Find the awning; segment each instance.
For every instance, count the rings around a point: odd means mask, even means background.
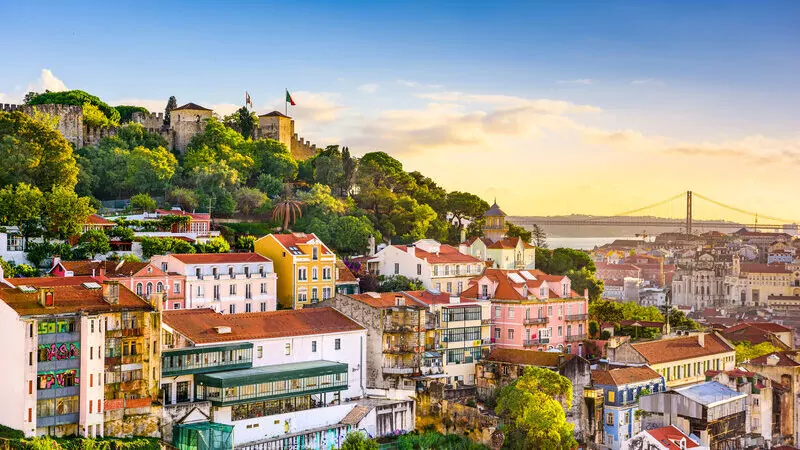
[[[253,385],[262,383],[336,374],[346,374],[348,370],[348,364],[321,360],[317,361],[284,364],[237,370],[195,375],[195,384],[222,388]]]
[[[424,353],[424,357],[427,358],[441,358],[442,356],[443,355],[439,352],[431,352],[427,351],[425,352]]]

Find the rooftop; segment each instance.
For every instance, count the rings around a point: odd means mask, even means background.
[[[575,357],[575,355],[552,352],[545,352],[530,350],[499,348],[495,348],[485,359],[485,361],[497,362],[544,367],[551,367],[556,368]]]
[[[87,217],[84,223],[91,225],[107,225],[111,226],[115,225],[115,223],[104,218],[96,214],[92,214]]]
[[[11,287],[4,284],[0,285],[0,299],[21,316],[86,313],[99,313],[125,311],[134,310],[153,311],[157,309],[123,285],[119,284],[119,302],[113,305],[103,299],[102,289],[98,288],[89,289],[82,283],[96,283],[102,285],[106,277],[49,277],[27,278],[14,278],[6,280],[16,287]],[[44,287],[53,288],[54,307],[44,307],[39,304],[36,291],[24,292],[21,285],[35,289]]]
[[[269,113],[264,113],[266,114],[259,115],[259,117],[283,117],[290,118],[290,117],[276,110]]]
[[[425,308],[424,304],[419,302],[416,297],[421,295],[426,291],[405,291],[403,292],[381,292],[383,293],[370,292],[358,294],[349,294],[348,296],[360,302],[379,309],[386,309],[398,306],[398,299],[402,299],[404,306],[420,309]]]
[[[212,110],[201,106],[191,102],[186,104],[179,107],[173,109],[173,111],[176,110],[195,110],[208,111],[212,111]]]
[[[278,338],[282,337],[359,331],[364,329],[359,324],[332,308],[322,307],[296,310],[231,314],[221,314],[209,309],[166,310],[162,314],[163,322],[196,344]],[[231,332],[219,332],[221,327],[229,328]]]
[[[313,241],[318,241],[321,246],[321,252],[324,254],[332,254],[329,248],[313,233],[309,233],[293,232],[295,233],[283,234],[271,234],[263,237],[260,239],[264,239],[272,237],[293,255],[310,255],[312,251],[308,248],[304,248],[303,246],[308,245]]]
[[[195,220],[203,220],[207,221],[210,220],[210,213],[192,213],[184,211],[180,209],[171,209],[167,210],[163,209],[156,209],[155,212],[160,216],[176,215],[181,216],[188,216]]]
[[[791,273],[791,270],[787,269],[785,264],[771,264],[749,263],[745,263],[740,265],[740,273]]]
[[[208,385],[220,387],[244,386],[266,382],[304,378],[312,376],[316,376],[347,372],[348,364],[322,360],[318,360],[257,367],[251,368],[209,373],[198,375],[198,380]]]
[[[452,263],[481,263],[482,261],[472,256],[460,253],[457,248],[446,244],[441,244],[437,253],[432,253],[424,250],[419,247],[414,247],[413,246],[416,258],[427,260],[427,262],[431,264]],[[408,252],[409,246],[405,245],[394,245],[395,248],[404,252]]]
[[[483,217],[487,217],[498,216],[505,217],[506,215],[499,207],[496,202],[484,213]]]
[[[771,365],[775,366],[790,367],[795,367],[800,366],[800,364],[793,358],[796,357],[796,352],[780,351],[782,352],[775,352],[752,359],[749,364],[756,365],[767,366]]]
[[[336,283],[358,283],[358,279],[346,265],[341,259],[337,259],[335,264],[337,269]]]
[[[680,450],[700,447],[700,445],[691,438],[676,427],[672,425],[644,431],[647,433],[664,447],[668,450]],[[679,444],[682,441],[685,445],[684,447]]]
[[[650,364],[656,364],[663,363],[685,359],[713,355],[728,352],[734,352],[733,347],[722,338],[714,333],[705,333],[703,339],[703,345],[700,344],[698,335],[687,336],[674,338],[666,338],[654,341],[631,344],[635,350],[639,352]]]
[[[151,267],[151,271],[156,275],[165,275],[162,271],[146,262],[124,261],[60,261],[60,263],[64,270],[73,272],[73,276],[100,276],[102,270],[107,277],[129,277],[134,275],[149,266]]]
[[[171,256],[186,264],[212,264],[235,263],[264,263],[271,262],[270,259],[256,253],[248,252],[250,253],[206,253],[184,254],[172,254]]]
[[[707,407],[713,407],[734,400],[747,397],[747,394],[737,392],[718,382],[714,381],[707,381],[685,387],[673,389],[674,391],[694,401]]]
[[[593,383],[598,385],[621,386],[629,384],[661,379],[662,376],[649,367],[644,366],[642,367],[627,367],[608,370],[598,370],[592,371],[591,376]]]

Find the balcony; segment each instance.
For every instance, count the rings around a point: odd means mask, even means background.
[[[418,368],[412,365],[402,364],[387,364],[382,367],[382,371],[384,374],[399,375],[410,375],[418,371]]]
[[[143,328],[121,328],[119,329],[112,329],[106,330],[106,338],[113,338],[134,337],[138,337],[143,335]]]
[[[419,327],[411,322],[401,322],[385,321],[383,325],[383,329],[384,333],[410,333],[419,332]]]
[[[526,347],[533,347],[545,344],[548,344],[550,340],[549,338],[541,338],[539,339],[534,339],[524,340],[523,342],[523,346]]]
[[[549,321],[549,317],[539,317],[535,318],[525,318],[524,321],[524,325],[528,326],[533,325],[540,325],[547,324]]]
[[[481,322],[482,325],[489,325],[493,324],[493,319],[489,318],[487,319],[482,319]]]
[[[585,314],[577,314],[569,315],[565,316],[565,321],[584,321],[588,319],[588,314],[584,313]]]
[[[400,345],[394,345],[385,347],[383,353],[390,354],[409,354],[420,353],[424,350],[424,346]]]
[[[577,342],[582,341],[587,339],[587,335],[585,333],[581,334],[577,334],[567,335],[565,340],[567,341],[565,342]]]
[[[142,363],[144,357],[140,354],[136,354],[134,355],[125,355],[121,357],[121,364],[125,365],[126,364],[135,364]]]

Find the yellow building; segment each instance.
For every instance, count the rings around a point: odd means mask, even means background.
[[[305,305],[331,298],[335,295],[335,279],[333,275],[335,271],[336,255],[320,240],[314,234],[298,233],[289,234],[269,234],[255,241],[255,252],[272,260],[277,277],[277,296],[278,304],[283,308],[301,308]]]

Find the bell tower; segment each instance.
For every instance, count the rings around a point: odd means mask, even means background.
[[[506,229],[505,222],[506,214],[500,209],[495,200],[493,204],[486,212],[483,216],[484,220],[484,224],[482,229],[485,237],[493,242],[503,239],[505,237]]]

